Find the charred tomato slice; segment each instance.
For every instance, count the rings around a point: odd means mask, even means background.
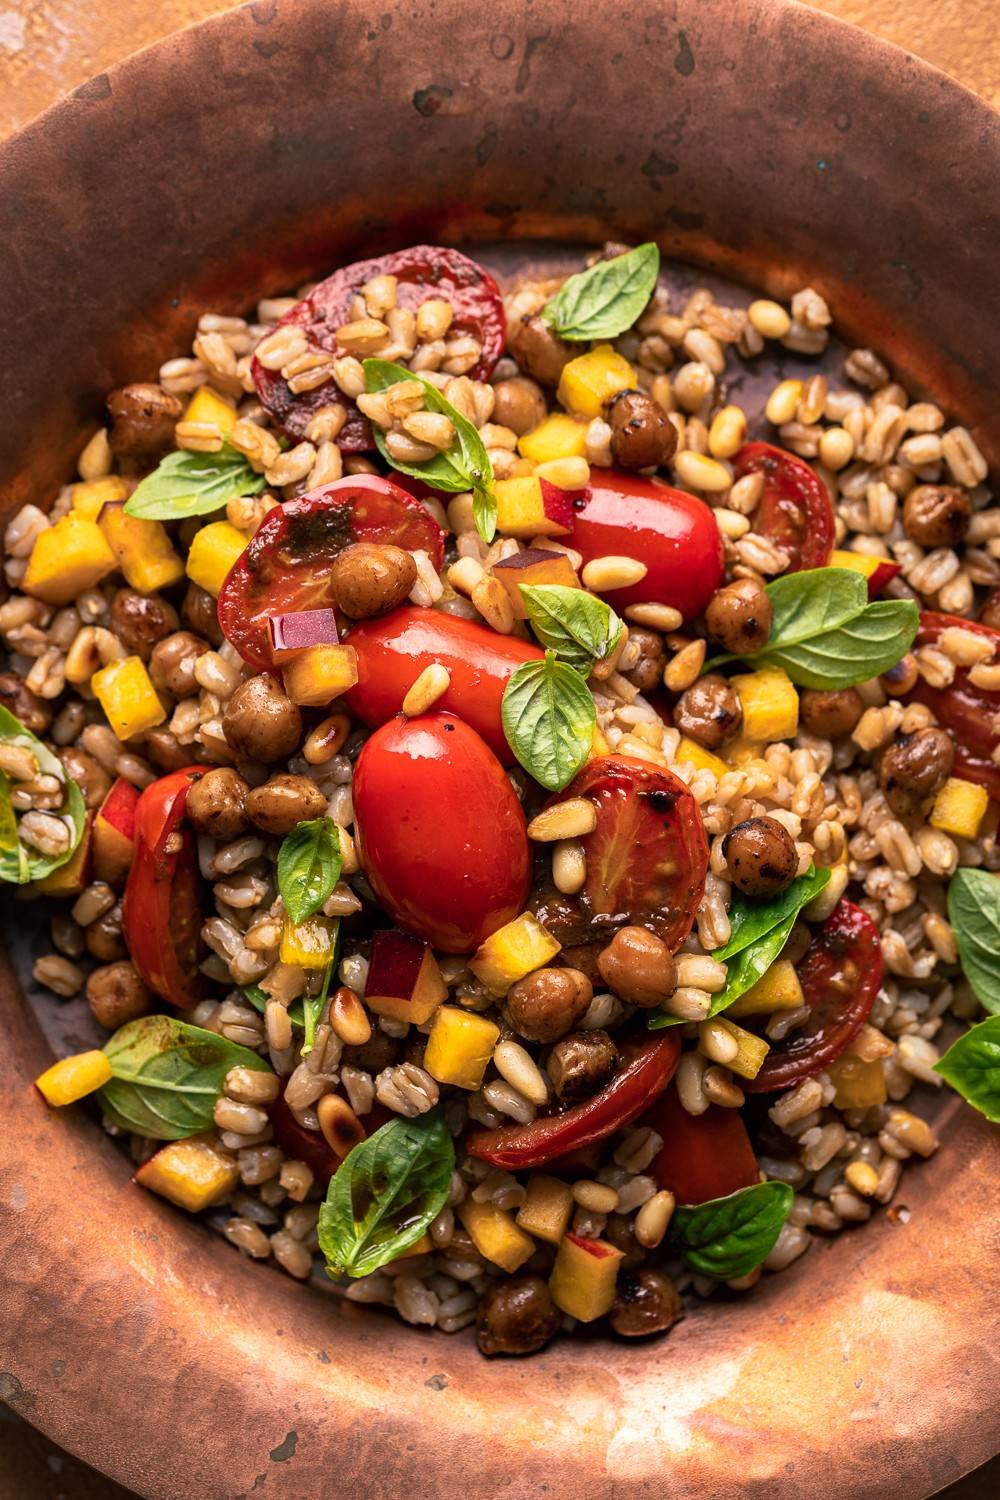
[[[954,770],[957,776],[984,786],[992,798],[1000,800],[1000,766],[992,758],[1000,742],[1000,691],[978,688],[970,681],[968,668],[956,667],[953,682],[946,688],[933,688],[921,676],[909,696],[933,709],[939,724],[951,733],[955,742]],[[934,612],[923,612],[915,647],[935,645],[947,628],[960,628],[990,640],[1000,656],[1000,630],[960,617]]]
[[[734,457],[733,466],[737,480],[754,473],[762,473],[764,480],[763,494],[754,516],[754,531],[770,540],[790,557],[788,572],[825,567],[829,564],[835,541],[835,520],[831,499],[824,483],[804,461],[782,449],[763,442],[746,444]]]
[[[191,767],[158,779],[142,792],[135,810],[135,849],[123,900],[123,929],[133,966],[152,991],[180,1009],[192,1007],[201,997],[201,980],[198,967],[201,924],[201,884],[194,833],[182,823],[190,786],[204,774],[206,767]]]

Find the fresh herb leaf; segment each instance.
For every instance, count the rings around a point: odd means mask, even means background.
[[[948,892],[948,915],[955,937],[962,969],[973,990],[985,1009],[994,1014],[1000,1014],[1000,878],[984,870],[960,868],[952,878]]]
[[[265,991],[256,986],[246,986],[241,990],[246,1001],[263,1016],[270,998]],[[303,1030],[305,1025],[302,999],[296,999],[288,1008],[288,1017],[294,1029]]]
[[[867,583],[863,576],[849,569],[822,568],[783,575],[766,587],[772,606],[772,624],[768,648],[773,640],[780,639],[783,645],[795,645],[837,628],[862,612],[868,603]]]
[[[958,1038],[935,1066],[935,1070],[970,1104],[992,1122],[1000,1123],[1000,1015],[995,1015],[975,1026]]]
[[[313,915],[331,895],[340,877],[342,860],[338,826],[328,817],[300,822],[284,839],[279,850],[277,862],[278,889],[291,920],[297,925]]]
[[[266,485],[266,476],[257,473],[243,456],[225,442],[219,452],[208,454],[177,450],[167,455],[155,470],[140,482],[124,505],[125,514],[139,519],[158,520],[178,520],[218,511],[231,500],[259,494]]]
[[[533,778],[550,791],[560,790],[567,785],[586,760],[590,752],[596,720],[595,704],[583,678],[572,668],[558,661],[552,651],[546,651],[544,661],[523,663],[508,680],[502,700],[502,722],[506,738],[518,761]]]
[[[396,1117],[352,1149],[332,1179],[317,1224],[318,1236],[330,1276],[364,1277],[400,1255],[416,1243],[446,1202],[455,1159],[453,1140],[439,1108],[411,1119]]]
[[[256,1053],[214,1033],[167,1016],[151,1015],[126,1024],[111,1037],[104,1048],[114,1075],[97,1093],[103,1110],[115,1126],[154,1139],[176,1141],[212,1127],[215,1102],[221,1093],[227,1073],[237,1065],[261,1072],[271,1072],[269,1064]]]
[[[338,921],[332,954],[325,970],[321,987],[317,997],[303,997],[303,1006],[304,1040],[301,1051],[302,1058],[306,1056],[314,1049],[316,1029],[328,998],[332,979],[339,959],[340,935],[341,929]]]
[[[557,585],[521,585],[520,590],[532,629],[543,646],[553,651],[558,658],[586,675],[594,662],[608,655],[616,645],[624,629],[623,623],[607,603],[584,590]]]
[[[660,256],[656,243],[648,242],[609,260],[600,260],[586,270],[568,278],[557,293],[543,306],[541,317],[566,341],[583,341],[613,338],[630,327],[644,310],[655,287],[659,270]]]
[[[692,1206],[678,1206],[671,1222],[670,1240],[688,1266],[697,1273],[727,1281],[747,1275],[763,1261],[773,1248],[791,1210],[794,1197],[792,1188],[784,1182],[768,1181],[741,1189],[730,1195]]]
[[[731,935],[726,944],[711,955],[724,962],[737,953],[755,943],[790,916],[795,917],[827,884],[832,875],[829,869],[811,867],[806,873],[792,881],[787,888],[769,901],[754,901],[738,892],[734,893],[729,912]]]
[[[488,543],[492,541],[496,530],[496,501],[492,491],[494,476],[488,453],[476,427],[449,402],[433,384],[401,365],[378,359],[368,359],[363,362],[367,393],[375,394],[401,381],[416,382],[423,388],[425,409],[450,417],[457,437],[451,448],[422,463],[408,464],[392,457],[386,446],[385,434],[376,424],[372,423],[375,440],[382,457],[394,468],[422,480],[432,488],[451,493],[472,492],[474,517],[480,536]]]
[[[59,855],[49,856],[22,842],[17,831],[21,819],[11,802],[11,782],[4,776],[0,796],[0,881],[21,885],[31,880],[42,879],[67,863],[81,842],[86,825],[86,809],[83,797],[76,783],[69,777],[61,760],[4,707],[0,706],[0,742],[26,749],[35,757],[40,774],[56,777],[64,787],[64,794],[60,807],[52,811],[70,827],[69,847]]]

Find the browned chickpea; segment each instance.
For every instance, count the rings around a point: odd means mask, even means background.
[[[618,1050],[608,1033],[602,1030],[575,1032],[556,1043],[552,1048],[546,1064],[546,1070],[558,1099],[562,1101],[574,1101],[590,1097],[600,1089],[613,1075],[619,1060]]]
[[[195,663],[199,657],[210,649],[208,642],[188,631],[178,631],[157,642],[152,650],[149,663],[149,674],[155,688],[179,700],[195,694],[199,691],[194,674]]]
[[[302,719],[300,710],[286,695],[278,678],[270,674],[262,674],[242,682],[227,704],[223,718],[223,732],[232,752],[241,760],[259,761],[266,764],[285,759],[296,749],[302,737]]]
[[[811,733],[819,737],[833,740],[851,733],[857,725],[864,712],[864,702],[855,687],[839,690],[804,690],[800,692],[800,714],[803,725]]]
[[[637,663],[624,674],[628,680],[643,693],[652,692],[660,683],[665,663],[662,637],[655,632],[636,626],[629,626],[629,646],[636,645],[640,654]]]
[[[146,753],[151,762],[163,771],[171,771],[183,769],[191,764],[196,759],[194,746],[181,744],[175,735],[165,727],[161,726],[150,731],[146,737],[145,746]]]
[[[741,722],[742,710],[738,695],[727,679],[718,674],[708,674],[697,681],[681,695],[673,711],[674,726],[682,733],[707,749],[715,750],[735,735]]]
[[[182,418],[183,408],[180,400],[156,383],[133,383],[112,391],[105,400],[109,421],[109,440],[112,451],[120,455],[132,457],[150,457],[160,455],[172,445],[175,425]]]
[[[312,780],[303,775],[282,773],[270,778],[268,782],[252,790],[246,800],[246,811],[251,821],[264,832],[276,836],[283,836],[292,831],[299,822],[320,818],[326,813],[327,799]]]
[[[95,809],[100,806],[111,787],[112,778],[92,756],[77,746],[67,746],[59,749],[57,753],[68,774],[78,785],[88,810]]]
[[[525,316],[508,328],[508,351],[516,361],[522,373],[547,386],[557,385],[565,365],[579,353],[579,349],[561,339],[536,313]]]
[[[130,962],[123,960],[95,969],[88,978],[86,992],[91,1011],[100,1025],[113,1030],[147,1013],[151,1003],[150,992]]]
[[[979,611],[978,618],[980,622],[994,629],[1000,629],[1000,587],[991,591],[983,603]]]
[[[111,605],[111,627],[127,650],[147,661],[155,644],[178,629],[179,621],[175,609],[158,595],[144,595],[128,587],[117,590]]]
[[[39,697],[26,686],[22,679],[12,672],[0,673],[0,704],[21,721],[28,730],[37,735],[44,734],[50,727],[53,716],[52,704]]]
[[[770,898],[784,890],[795,877],[798,865],[798,855],[792,838],[781,823],[767,816],[757,816],[738,823],[724,839],[723,848],[731,881],[743,893],[756,898]]]
[[[740,654],[752,654],[761,650],[766,643],[770,634],[773,616],[773,607],[763,585],[755,579],[741,578],[718,590],[706,609],[706,624],[708,633],[725,651]]]
[[[122,937],[122,916],[120,903],[117,904],[85,929],[84,937],[87,950],[91,955],[102,963],[111,963],[127,958],[126,949]]]
[[[593,997],[593,988],[586,976],[576,969],[547,967],[535,971],[513,985],[507,995],[504,1007],[506,1016],[513,1030],[525,1039],[540,1042],[551,1042],[567,1033],[584,1015]]]
[[[247,808],[249,787],[243,778],[231,768],[218,768],[209,771],[191,786],[185,805],[186,818],[198,832],[223,841],[235,839],[248,829]]]
[[[677,448],[677,430],[657,401],[642,392],[632,390],[617,393],[606,406],[606,418],[611,429],[610,448],[615,464],[624,469],[639,469],[667,465]]]
[[[903,736],[883,750],[878,767],[879,779],[889,805],[898,816],[906,817],[916,812],[923,801],[941,788],[951,772],[954,759],[954,748],[951,738],[942,728],[928,727]]]
[[[496,383],[494,387],[495,403],[491,420],[495,424],[504,426],[521,436],[531,431],[544,420],[547,410],[544,393],[536,382],[523,376],[516,376]]]
[[[905,498],[903,510],[903,525],[908,537],[923,546],[933,548],[954,546],[963,540],[968,530],[972,514],[971,502],[964,491],[952,486],[933,484],[921,484],[914,487]]]
[[[610,1326],[617,1334],[627,1337],[638,1337],[666,1331],[683,1315],[683,1304],[679,1292],[668,1276],[652,1268],[644,1267],[632,1272],[627,1272],[619,1277],[614,1304],[609,1315]]]
[[[195,634],[204,637],[214,646],[222,644],[224,637],[219,621],[216,601],[209,592],[192,583],[188,586],[181,608],[182,615],[185,622]]]
[[[400,1059],[401,1045],[399,1040],[376,1028],[365,1043],[345,1046],[342,1055],[342,1064],[368,1072],[374,1075],[393,1065]]]
[[[366,619],[383,614],[399,606],[406,600],[416,581],[417,569],[411,553],[397,546],[357,543],[345,547],[334,559],[329,569],[329,583],[340,609],[352,619]]]
[[[673,992],[676,986],[676,966],[667,945],[653,933],[639,926],[628,926],[620,929],[606,948],[598,955],[597,965],[602,978],[609,988],[625,1002],[644,1008],[659,1007]]]
[[[539,1276],[525,1275],[491,1283],[484,1292],[479,1305],[477,1321],[477,1340],[480,1351],[486,1356],[530,1354],[542,1348],[558,1331],[561,1321],[561,1314],[552,1301],[546,1282]]]

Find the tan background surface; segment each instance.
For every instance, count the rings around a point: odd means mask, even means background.
[[[21,126],[57,98],[127,54],[191,22],[231,7],[228,0],[0,0],[0,139]],[[1000,8],[997,0],[823,0],[814,7],[861,26],[933,62],[1000,108]],[[127,1492],[90,1471],[0,1408],[0,1500],[130,1500]],[[946,1492],[949,1500],[991,1500],[1000,1493],[1000,1460]]]

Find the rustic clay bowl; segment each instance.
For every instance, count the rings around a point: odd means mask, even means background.
[[[5,391],[0,446],[3,505],[50,500],[96,417],[102,392],[184,349],[201,308],[243,309],[254,294],[286,289],[355,252],[414,241],[659,239],[666,253],[785,295],[809,280],[831,300],[846,335],[877,347],[903,376],[960,412],[995,460],[1000,456],[1000,328],[995,302],[1000,120],[945,76],[863,34],[792,4],[749,0],[674,0],[670,5],[436,0],[261,0],[159,44],[85,86],[0,150],[0,320]],[[541,1495],[608,1500],[656,1491],[684,1497],[924,1497],[986,1460],[998,1446],[996,1135],[952,1098],[933,1101],[945,1149],[904,1178],[905,1212],[816,1247],[785,1276],[766,1280],[752,1298],[704,1305],[658,1345],[566,1339],[529,1362],[484,1362],[470,1339],[415,1331],[239,1259],[203,1227],[130,1185],[128,1163],[87,1114],[48,1112],[30,1086],[52,1049],[8,967],[2,977],[4,1131],[0,1132],[1,1395],[60,1443],[149,1498],[354,1497]],[[77,1007],[37,1012],[60,1046],[85,1040]]]

